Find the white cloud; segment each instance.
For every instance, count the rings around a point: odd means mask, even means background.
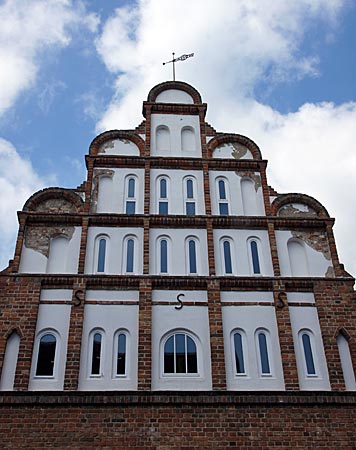
[[[20,93],[34,84],[40,65],[41,55],[46,51],[64,47],[70,43],[73,32],[77,29],[87,29],[94,32],[98,24],[98,18],[93,14],[88,14],[82,1],[74,2],[67,0],[6,0],[0,7],[0,58],[1,62],[0,81],[0,115],[13,105]]]
[[[29,161],[21,158],[14,146],[9,142],[0,138],[0,190],[1,194],[0,211],[0,269],[6,266],[9,259],[13,257],[15,243],[17,235],[18,225],[16,211],[21,210],[26,200],[36,191],[46,186],[49,180],[39,177]]]

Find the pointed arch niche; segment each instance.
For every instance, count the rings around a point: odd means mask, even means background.
[[[304,245],[300,240],[296,239],[290,239],[287,244],[288,253],[290,265],[291,275],[297,277],[309,276],[309,271],[307,257]]]
[[[5,354],[1,376],[0,383],[0,391],[12,391],[14,388],[14,383],[19,350],[20,344],[20,336],[16,330],[14,330],[7,339]]]
[[[345,385],[345,389],[348,391],[356,391],[356,384],[355,375],[352,362],[349,345],[349,337],[342,328],[336,338],[338,347],[339,353],[342,369]]]

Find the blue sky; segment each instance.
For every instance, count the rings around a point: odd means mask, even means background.
[[[305,192],[319,199],[337,219],[335,229],[341,259],[349,271],[356,275],[356,250],[352,231],[356,225],[356,215],[353,211],[356,200],[354,177],[356,160],[353,150],[356,138],[356,4],[350,0],[300,0],[293,2],[274,0],[266,4],[266,0],[145,0],[137,1],[5,0],[0,5],[0,17],[4,25],[0,30],[0,56],[2,63],[0,78],[0,184],[2,195],[0,210],[0,267],[4,267],[12,256],[17,230],[16,212],[34,191],[49,186],[75,187],[85,179],[84,156],[92,139],[104,129],[133,128],[142,121],[141,107],[151,86],[171,78],[171,67],[162,65],[175,50],[177,54],[195,52],[195,57],[177,64],[177,78],[195,86],[208,104],[207,120],[218,130],[246,134],[260,146],[263,156],[269,160],[269,183],[280,192]]]

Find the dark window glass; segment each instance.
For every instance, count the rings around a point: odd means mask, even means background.
[[[176,373],[186,373],[186,354],[185,335],[183,334],[176,334],[175,337],[175,342],[176,364]]]
[[[180,374],[193,373],[197,373],[197,355],[196,346],[193,340],[188,336],[182,333],[178,333],[168,339],[165,344],[164,349],[164,373],[175,373]]]
[[[117,375],[125,375],[126,371],[126,335],[124,334],[119,334],[117,338],[118,339],[117,346]]]
[[[50,334],[45,334],[40,340],[39,346],[37,363],[36,372],[36,376],[53,376],[55,356],[56,346],[56,339],[54,335]]]
[[[228,204],[226,203],[219,203],[219,214],[222,215],[229,215],[228,206]]]
[[[196,346],[193,340],[188,336],[187,337],[187,364],[188,368],[187,372],[190,373],[197,373],[197,357]]]
[[[270,374],[270,369],[268,353],[267,345],[267,341],[265,333],[260,333],[258,334],[258,338],[260,354],[261,366],[261,370],[262,374]]]
[[[231,249],[230,242],[228,241],[224,241],[223,244],[224,257],[225,271],[226,274],[232,274],[232,266],[231,253]]]
[[[236,369],[236,373],[239,374],[243,374],[245,373],[244,360],[243,348],[242,341],[242,335],[239,333],[235,333],[234,336],[235,357]]]
[[[194,198],[193,187],[193,181],[190,179],[188,179],[186,183],[187,193],[187,198],[191,199]]]
[[[127,252],[126,271],[128,273],[132,273],[134,270],[134,240],[132,239],[128,239],[127,244]]]
[[[160,272],[162,273],[166,273],[168,272],[167,249],[167,240],[163,239],[160,242]]]
[[[163,179],[160,180],[160,198],[167,198],[167,180],[163,178]]]
[[[226,199],[226,195],[225,182],[223,180],[219,180],[218,184],[219,194],[219,199],[222,200]]]
[[[196,249],[196,244],[194,240],[189,240],[188,244],[189,252],[189,273],[197,273],[197,268]]]
[[[134,198],[135,196],[135,180],[134,178],[130,178],[128,181],[128,197],[130,198]]]
[[[101,354],[101,349],[102,337],[100,333],[95,333],[93,337],[92,358],[92,363],[91,374],[94,375],[100,375]]]
[[[159,214],[168,214],[168,202],[159,202]]]
[[[195,202],[186,202],[186,215],[192,216],[195,215]]]
[[[136,202],[134,201],[127,201],[126,204],[126,214],[135,214],[135,206]]]
[[[164,348],[164,373],[175,373],[174,360],[174,336],[171,336],[166,342]]]
[[[106,245],[106,239],[103,238],[99,240],[98,259],[97,272],[104,272],[105,270],[105,265]]]
[[[310,339],[310,337],[308,334],[304,333],[302,336],[302,340],[303,344],[305,358],[307,370],[307,374],[310,375],[315,375],[316,373],[315,368],[312,351]]]
[[[261,274],[260,267],[257,242],[255,241],[251,241],[250,245],[251,247],[251,251],[253,267],[253,273],[256,274]]]

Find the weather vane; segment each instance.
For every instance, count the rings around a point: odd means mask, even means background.
[[[177,58],[175,58],[175,54],[173,51],[172,56],[172,60],[167,62],[163,62],[163,65],[170,63],[173,63],[173,81],[175,81],[175,62],[180,61],[184,61],[190,57],[193,57],[194,55],[194,53],[186,54],[184,54]]]

